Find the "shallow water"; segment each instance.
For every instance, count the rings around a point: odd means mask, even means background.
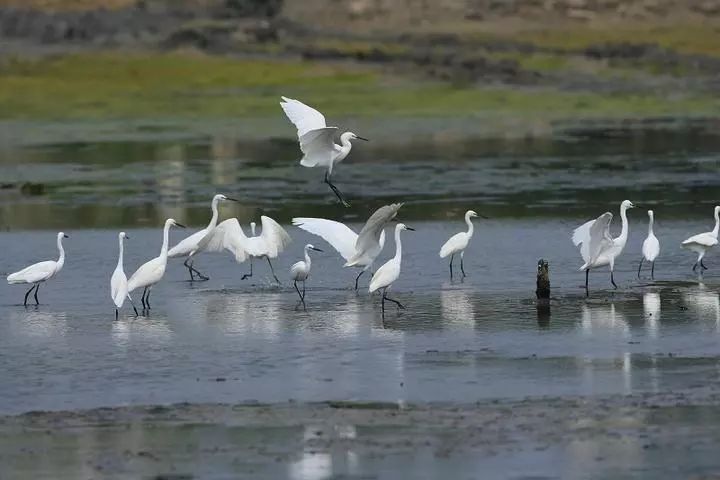
[[[297,168],[295,143],[285,140],[254,142],[222,139],[154,142],[139,141],[51,144],[0,150],[0,277],[38,260],[55,257],[55,230],[66,230],[67,265],[58,277],[40,288],[41,306],[21,307],[25,287],[0,285],[0,413],[188,402],[384,401],[399,405],[445,401],[452,404],[532,398],[680,393],[699,398],[716,392],[720,378],[720,278],[714,253],[705,258],[710,269],[701,279],[690,271],[695,256],[678,248],[683,238],[712,228],[712,211],[720,184],[716,139],[660,131],[600,138],[579,136],[543,141],[469,141],[456,144],[426,142],[414,147],[384,143],[357,146],[350,163],[338,169],[337,182],[354,204],[348,211],[334,203],[317,171]],[[358,293],[351,289],[356,271],[342,268],[339,256],[323,241],[288,225],[294,243],[273,263],[284,284],[274,286],[266,262],[256,261],[253,279],[239,279],[249,269],[222,255],[200,255],[195,265],[212,280],[191,285],[181,261],[172,260],[165,279],[153,291],[150,315],[134,318],[128,305],[115,322],[108,281],[116,262],[118,229],[127,230],[126,272],[159,252],[162,220],[171,216],[196,228],[208,221],[208,198],[218,191],[241,198],[240,204],[222,205],[221,217],[237,216],[244,224],[266,213],[286,224],[295,215],[342,219],[357,229],[375,207],[391,201],[407,201],[398,217],[418,230],[404,233],[403,271],[391,294],[407,306],[403,312],[390,305],[383,319],[377,296],[368,296],[366,276]],[[691,458],[682,473],[717,471],[713,449],[676,450],[671,443],[637,456],[622,457],[612,437],[535,444],[519,434],[523,448],[481,456],[457,454],[448,462],[442,455],[419,453],[383,458],[304,446],[300,429],[209,433],[192,427],[183,431],[191,443],[219,435],[231,444],[261,437],[292,456],[276,465],[266,461],[260,469],[266,477],[327,478],[331,475],[391,477],[399,468],[421,479],[483,470],[492,478],[577,478],[582,471],[590,478],[618,478],[617,464],[634,478],[677,478],[670,465]],[[616,268],[617,291],[612,291],[606,270],[591,273],[591,298],[585,299],[579,255],[568,238],[573,228],[608,209],[615,213],[623,197],[644,207],[630,211],[630,241]],[[75,443],[67,451],[63,433],[47,446],[57,455],[46,462],[47,475],[78,476],[97,453],[84,442],[113,451],[139,443],[132,429],[129,437],[72,432]],[[466,279],[450,281],[446,261],[436,257],[439,246],[463,227],[462,213],[472,207],[491,218],[476,221],[476,235],[465,257]],[[637,280],[636,271],[646,227],[646,208],[654,208],[662,251],[656,265],[656,281]],[[308,241],[326,251],[314,255],[306,311],[302,311],[287,272]],[[549,261],[554,299],[548,312],[537,307],[534,298],[536,264],[541,257]],[[247,472],[234,458],[191,469],[196,475],[217,478]],[[41,478],[41,468],[17,452],[14,471]],[[688,433],[718,412],[681,422]],[[27,181],[42,184],[39,196],[20,189]],[[170,437],[149,436],[167,444],[169,459],[177,455]],[[620,459],[616,465],[594,464],[598,456]],[[142,463],[134,473],[145,476],[156,470]],[[16,436],[0,437],[10,445],[23,445]],[[174,229],[171,237],[175,242],[189,232]],[[390,240],[381,261],[393,255]],[[681,440],[689,446],[697,436],[688,434]],[[706,434],[712,444],[720,435],[715,431]]]

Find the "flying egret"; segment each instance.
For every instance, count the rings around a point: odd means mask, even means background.
[[[234,254],[237,262],[242,263],[245,259],[250,258],[250,273],[242,275],[243,280],[253,276],[253,258],[266,258],[275,281],[279,284],[279,279],[275,274],[271,259],[277,258],[280,253],[287,247],[292,240],[283,227],[270,217],[261,216],[262,231],[260,235],[247,237],[236,218],[229,219],[219,223],[214,232],[201,242],[201,247],[211,251],[227,250]]]
[[[309,250],[313,250],[318,252],[322,252],[322,250],[315,247],[311,244],[307,244],[304,248],[304,253],[305,261],[298,261],[290,267],[291,277],[293,280],[295,288],[299,295],[304,307],[305,307],[304,297],[305,299],[305,283],[309,275],[311,267],[311,259],[309,255]],[[298,280],[303,282],[303,289],[301,293],[297,285]]]
[[[126,297],[130,300],[136,316],[138,315],[138,312],[128,293],[128,281],[123,267],[124,247],[124,240],[129,238],[125,232],[120,232],[118,236],[119,246],[119,254],[117,266],[111,277],[111,297],[116,307],[115,318],[117,321],[119,314],[119,310],[123,305]]]
[[[57,246],[59,253],[59,257],[57,261],[46,261],[33,264],[17,272],[8,275],[7,280],[8,284],[30,284],[34,285],[25,294],[23,306],[27,307],[27,299],[30,293],[34,290],[34,299],[39,306],[38,293],[40,284],[54,277],[63,268],[65,260],[65,252],[62,243],[63,238],[70,238],[63,232],[57,233]]]
[[[224,201],[229,201],[238,202],[234,199],[221,194],[216,194],[213,198],[211,203],[212,217],[207,227],[194,233],[178,243],[168,251],[168,258],[187,257],[183,265],[187,267],[190,274],[190,282],[194,281],[194,273],[203,281],[210,279],[193,267],[193,256],[202,251],[198,247],[201,240],[216,228],[219,214],[218,209],[219,202]]]
[[[452,280],[453,274],[453,267],[452,267],[454,256],[456,253],[460,252],[460,264],[463,277],[466,276],[463,263],[464,251],[467,247],[474,232],[474,227],[471,221],[472,216],[477,218],[478,214],[472,210],[468,210],[465,215],[465,223],[467,224],[468,228],[467,232],[461,232],[454,235],[441,247],[439,254],[440,258],[446,258],[449,254],[451,257],[449,266],[450,270],[450,277]]]
[[[580,271],[586,271],[586,280],[585,284],[586,294],[589,294],[588,286],[590,269],[609,265],[611,282],[614,288],[617,289],[613,275],[615,259],[621,254],[627,242],[629,227],[626,211],[636,206],[630,201],[625,199],[621,204],[620,211],[622,227],[620,236],[613,239],[609,231],[610,223],[613,217],[612,213],[606,212],[596,219],[587,222],[573,231],[572,240],[575,246],[581,245],[580,252],[585,263],[580,267]]]
[[[347,157],[352,147],[351,140],[368,140],[351,132],[345,132],[340,137],[341,145],[336,145],[334,139],[339,127],[327,127],[325,118],[322,113],[297,100],[291,99],[283,96],[280,104],[289,120],[296,126],[301,150],[304,155],[300,162],[303,167],[323,167],[327,168],[324,181],[333,191],[344,206],[349,207],[342,194],[331,181],[332,174],[334,165]]]
[[[395,235],[396,251],[395,256],[380,267],[373,276],[370,282],[369,289],[370,294],[381,288],[383,289],[381,306],[383,315],[385,310],[384,307],[385,299],[392,302],[402,309],[406,308],[398,301],[387,297],[387,291],[398,278],[400,274],[401,268],[402,246],[401,245],[400,232],[403,230],[415,230],[402,223],[398,223],[395,228]]]
[[[641,268],[644,260],[651,262],[651,279],[654,279],[654,266],[655,260],[659,254],[660,250],[660,246],[659,241],[655,235],[653,230],[654,218],[654,213],[652,210],[648,210],[649,223],[648,226],[648,234],[642,245],[642,251],[643,257],[641,258],[638,270],[638,279],[640,279]]]
[[[291,220],[294,225],[310,233],[321,237],[327,242],[346,260],[345,267],[351,266],[362,269],[355,279],[355,290],[358,290],[358,282],[363,273],[371,268],[375,260],[382,250],[385,243],[385,236],[384,227],[396,216],[399,209],[403,204],[398,203],[381,207],[370,217],[361,230],[359,235],[342,223],[330,220],[318,218],[296,217]]]
[[[707,268],[702,261],[705,254],[708,249],[718,244],[718,235],[720,228],[720,206],[716,206],[714,210],[715,226],[711,232],[707,232],[695,235],[682,242],[682,247],[690,250],[698,254],[698,257],[693,267],[693,271],[695,271],[699,264],[701,271],[707,269]]]
[[[167,264],[168,256],[169,230],[171,226],[176,226],[182,228],[186,227],[170,218],[165,221],[163,232],[163,242],[159,256],[150,260],[138,268],[128,281],[128,294],[139,288],[144,288],[141,300],[144,309],[151,309],[149,299],[151,288],[163,278]]]

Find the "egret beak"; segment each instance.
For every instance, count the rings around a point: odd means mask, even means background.
[[[490,218],[486,216],[481,214],[477,214],[478,217],[485,219],[489,219]]]
[[[227,197],[226,196],[225,200],[235,202],[239,202],[239,200],[233,198]]]
[[[176,221],[174,225],[180,228],[186,228],[186,226],[177,222]]]
[[[369,139],[363,137],[357,136],[355,136],[355,138],[363,141],[369,142]]]
[[[415,231],[415,229],[410,227],[407,227],[406,225],[406,229],[410,231]]]
[[[67,239],[68,238],[70,237],[66,234],[64,234],[63,237]]]
[[[319,252],[323,252],[324,251],[318,248],[313,247],[312,250]]]
[[[126,233],[125,238],[126,239],[130,239],[130,238]]]

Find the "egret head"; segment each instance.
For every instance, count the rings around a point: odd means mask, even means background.
[[[123,231],[119,233],[119,239],[123,240],[124,239],[129,239],[130,237],[126,234],[127,233]]]
[[[467,216],[470,217],[478,217],[478,215],[475,211],[471,210],[468,210],[467,212]]]
[[[398,223],[396,226],[396,230],[406,230],[413,231],[416,229],[407,226],[403,223]]]
[[[352,132],[347,132],[349,135],[351,137],[349,138],[354,140],[355,139],[364,141],[368,142],[369,140],[366,138],[359,136]]]
[[[320,249],[315,247],[311,244],[307,244],[305,247],[306,250],[312,250],[320,252],[324,252]]]
[[[621,209],[626,209],[633,208],[636,206],[629,200],[624,200],[621,205]]]
[[[654,218],[654,214],[653,210],[648,210],[648,217],[652,220]]]
[[[217,194],[213,197],[213,201],[217,202],[220,201],[230,201],[237,202],[238,200],[226,196],[226,195],[221,194]]]
[[[69,236],[63,232],[59,232],[57,236],[59,238],[57,239],[65,238],[69,238]]]
[[[182,224],[171,218],[167,220],[166,221],[166,225],[175,226],[181,228],[187,228]]]
[[[718,216],[720,213],[720,205],[715,207],[714,212],[715,216]]]

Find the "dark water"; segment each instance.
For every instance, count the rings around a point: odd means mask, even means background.
[[[0,413],[178,402],[264,402],[349,400],[421,403],[438,401],[465,403],[497,399],[683,392],[697,395],[716,390],[720,380],[720,262],[714,251],[705,260],[710,269],[701,279],[690,272],[695,256],[678,248],[681,239],[710,229],[719,186],[717,140],[686,134],[648,133],[600,138],[578,136],[547,141],[469,141],[458,144],[361,145],[337,171],[337,182],[354,204],[348,211],[333,203],[317,171],[297,167],[295,143],[283,139],[260,142],[235,141],[67,143],[0,150],[0,275],[5,275],[35,261],[55,257],[55,230],[67,231],[67,265],[57,278],[40,288],[40,307],[22,308],[23,287],[0,285]],[[165,278],[153,291],[153,308],[148,317],[135,318],[126,310],[115,323],[108,282],[116,262],[118,229],[129,231],[125,271],[131,272],[160,249],[162,220],[170,216],[196,227],[208,222],[208,199],[217,191],[241,198],[240,205],[223,206],[221,217],[238,216],[244,224],[266,213],[286,224],[295,215],[342,219],[358,227],[373,208],[390,201],[407,201],[399,216],[418,231],[406,233],[402,275],[392,292],[408,309],[381,314],[378,298],[366,294],[367,277],[359,294],[351,289],[354,276],[323,241],[288,226],[294,242],[275,264],[284,285],[274,286],[265,263],[256,262],[253,280],[239,280],[248,267],[221,255],[201,255],[195,264],[212,278],[209,282],[190,284],[179,260],[171,261]],[[534,474],[573,479],[589,469],[591,452],[620,456],[620,448],[605,440],[483,457],[420,461],[425,455],[380,460],[330,451],[296,455],[296,461],[268,470],[268,477],[327,478],[332,474],[412,471],[418,479],[482,469],[492,478],[528,478]],[[572,228],[608,209],[614,212],[625,197],[644,207],[630,211],[631,240],[615,268],[620,290],[611,291],[607,271],[592,272],[590,300],[584,297],[579,255],[568,239]],[[491,217],[477,222],[476,234],[465,258],[467,280],[450,282],[446,262],[436,255],[445,238],[464,228],[460,216],[469,207]],[[636,270],[646,229],[646,208],[654,208],[662,251],[656,266],[656,282],[636,279]],[[286,272],[309,241],[327,251],[314,256],[305,312],[300,308]],[[554,298],[549,313],[537,309],[533,297],[537,259],[549,260]],[[636,457],[627,458],[626,468],[640,468],[638,478],[661,478],[646,462],[673,462],[671,445],[636,464]],[[618,478],[616,469],[600,467],[587,478]],[[698,470],[713,454],[701,448],[692,454]],[[206,476],[220,478],[234,468],[207,468]],[[303,434],[277,430],[278,443]],[[70,461],[68,479],[79,472]],[[173,242],[188,232],[172,231]],[[391,241],[381,259],[392,256]]]

